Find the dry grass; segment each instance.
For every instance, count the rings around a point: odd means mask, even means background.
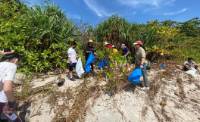
[[[179,90],[179,94],[178,94],[181,99],[184,100],[182,99],[186,98],[186,96],[184,90],[183,82],[181,78],[177,78],[177,82]]]
[[[31,76],[27,77],[25,81],[23,82],[21,91],[19,92],[15,92],[16,95],[15,95],[18,101],[25,101],[29,99],[38,94],[43,94],[47,93],[51,91],[53,91],[54,85],[53,87],[53,83],[49,83],[43,86],[35,88],[31,88],[30,82],[32,81],[33,77],[29,77]]]
[[[151,107],[154,114],[158,121],[159,122],[163,122],[163,119],[159,116],[160,114],[160,112],[157,112],[156,107],[152,104],[150,104],[150,108]]]
[[[150,88],[148,94],[150,101],[153,101],[155,97],[159,92],[161,85],[161,81],[159,77],[160,76],[157,77],[153,80],[152,81],[150,85]]]
[[[67,90],[63,92],[57,91],[55,90],[51,92],[47,102],[52,106],[52,110],[53,108],[54,110],[55,115],[52,121],[55,122],[62,122],[66,121],[66,118],[64,112],[69,109],[69,101],[73,99],[74,98],[71,89],[67,89]],[[58,105],[58,101],[61,100],[63,101],[63,104],[62,105]]]
[[[165,107],[167,104],[167,96],[165,96],[165,92],[164,91],[166,88],[167,82],[165,81],[166,79],[169,80],[173,78],[174,77],[173,74],[176,66],[174,65],[176,64],[169,64],[171,63],[167,64],[167,68],[163,71],[158,72],[152,80],[151,84],[150,85],[150,90],[148,92],[148,98],[150,98],[145,101],[147,101],[146,103],[151,107],[153,111],[155,116],[159,122],[170,121],[171,121],[171,119],[167,114],[166,109],[165,111]],[[156,96],[162,97],[161,101],[159,102]],[[145,116],[145,108],[143,108],[143,111],[142,116]],[[160,107],[154,105],[157,105],[158,102],[160,105]]]
[[[31,92],[30,91],[30,87],[31,89],[30,83],[33,78],[31,76],[27,76],[24,81],[21,82],[24,84],[22,84],[20,92],[15,91],[15,95],[17,100],[20,101],[24,101],[28,98],[30,97]]]
[[[77,87],[77,94],[75,98],[74,97],[74,102],[72,106],[69,111],[69,114],[66,119],[66,122],[75,122],[77,120],[81,121],[79,122],[84,122],[86,111],[88,108],[87,103],[88,99],[92,97],[93,95],[94,99],[95,99],[99,97],[99,95],[98,95],[100,92],[99,86],[88,86],[89,82],[92,82],[90,81],[86,79],[85,80],[79,87],[78,89]],[[93,82],[95,81],[91,81]]]
[[[141,112],[141,117],[144,118],[145,118],[146,114],[147,114],[148,108],[146,105],[145,108],[144,106]]]
[[[167,98],[165,97],[163,97],[160,103],[161,108],[161,112],[162,116],[166,119],[165,120],[170,122],[171,120],[171,119],[166,113],[165,107],[167,104]]]

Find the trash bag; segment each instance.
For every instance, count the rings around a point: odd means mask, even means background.
[[[142,69],[140,67],[136,67],[128,77],[128,81],[130,81],[133,85],[137,85],[141,83],[140,79],[142,75]]]
[[[76,65],[76,72],[79,78],[81,78],[81,77],[84,73],[83,65],[82,64],[81,58],[79,58]]]
[[[94,63],[95,59],[95,57],[93,53],[90,53],[87,59],[85,66],[85,71],[86,73],[90,73],[91,71],[91,64]]]
[[[98,68],[101,69],[102,69],[106,66],[108,66],[108,61],[105,59],[103,59],[99,61],[98,64]]]
[[[196,76],[197,78],[198,73],[196,69],[194,68],[189,69],[191,70],[186,71],[186,74],[190,75],[195,78]]]

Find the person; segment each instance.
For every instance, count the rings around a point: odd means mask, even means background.
[[[0,116],[1,114],[0,120],[3,121],[8,121],[8,118],[5,117],[5,115],[11,115],[13,114],[17,117],[16,118],[14,122],[18,122],[20,121],[16,114],[14,114],[15,111],[16,107],[16,102],[15,98],[13,94],[13,83],[15,76],[17,68],[17,65],[20,59],[20,56],[16,53],[9,53],[11,54],[6,54],[1,58],[0,67]]]
[[[127,57],[129,53],[129,51],[128,47],[124,44],[122,44],[121,47],[122,51],[122,55],[125,57]]]
[[[188,60],[184,62],[183,66],[183,70],[186,71],[193,69],[194,69],[198,70],[198,66],[196,62],[192,60],[194,59],[190,57],[187,59]]]
[[[77,45],[75,41],[74,41],[70,43],[72,44],[71,45],[67,52],[68,56],[68,64],[69,68],[69,72],[68,76],[69,74],[69,78],[71,81],[75,81],[75,80],[73,76],[73,69],[75,69],[77,61],[77,54],[75,50],[75,49]]]
[[[142,71],[143,79],[143,83],[144,87],[148,88],[149,86],[148,78],[147,78],[146,63],[145,64],[146,57],[146,53],[144,49],[142,48],[143,44],[144,43],[140,40],[137,41],[133,43],[135,48],[135,66],[137,67],[141,67]]]
[[[85,50],[85,60],[86,62],[88,58],[90,53],[91,53],[95,54],[95,50],[93,44],[93,40],[90,39],[88,42],[87,46]],[[91,67],[93,73],[94,71],[94,65],[92,62]]]

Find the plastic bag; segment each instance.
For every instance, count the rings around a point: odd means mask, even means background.
[[[99,69],[102,69],[106,66],[108,66],[108,61],[105,59],[103,59],[99,61],[98,66]]]
[[[142,75],[142,69],[140,67],[136,67],[133,71],[128,77],[128,82],[129,80],[132,84],[137,85],[141,83],[140,79]]]
[[[196,69],[194,68],[192,68],[189,70],[185,72],[193,77],[197,77],[198,73]]]
[[[81,58],[79,58],[76,65],[76,72],[79,78],[81,78],[81,77],[84,73],[83,65],[82,64]]]
[[[95,57],[93,53],[90,53],[86,62],[85,67],[85,71],[86,73],[90,73],[91,71],[91,64],[94,63],[95,59]]]

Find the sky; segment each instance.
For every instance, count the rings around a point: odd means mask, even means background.
[[[85,23],[93,25],[96,25],[101,22],[105,20],[109,17],[113,15],[117,15],[124,18],[128,21],[130,22],[141,23],[145,23],[152,20],[156,20],[156,19],[160,21],[167,20],[173,20],[183,22],[195,17],[200,17],[200,0],[51,0],[52,3],[60,7],[61,9],[66,15],[69,18],[73,21],[79,23]],[[24,0],[22,1],[31,7],[35,5],[44,5],[44,0]]]

